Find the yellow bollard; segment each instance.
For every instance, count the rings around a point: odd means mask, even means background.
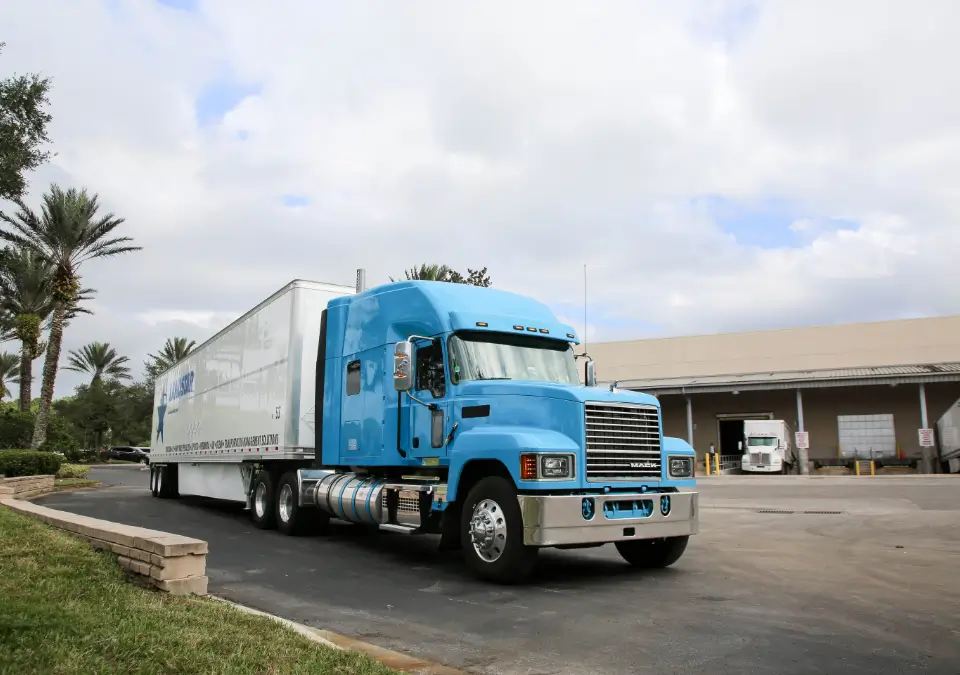
[[[871,477],[876,475],[875,470],[875,461],[871,459],[870,466],[870,473]]]
[[[856,476],[860,476],[860,464],[859,460],[855,460],[855,474]]]
[[[706,470],[705,475],[710,477],[711,473],[711,466],[710,455],[708,454],[706,455],[705,456],[705,468]]]
[[[715,456],[715,471],[717,476],[721,475],[721,472],[720,455],[718,452]]]

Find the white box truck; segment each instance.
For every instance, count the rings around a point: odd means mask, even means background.
[[[797,463],[793,453],[793,434],[788,424],[782,420],[745,420],[744,425],[744,450],[741,461],[741,470],[746,473],[788,473],[790,467]]]
[[[960,399],[954,403],[936,423],[936,431],[938,444],[939,458],[943,466],[944,471],[950,473],[960,473]]]

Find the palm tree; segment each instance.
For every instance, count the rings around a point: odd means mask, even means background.
[[[107,343],[95,342],[84,346],[78,351],[70,350],[68,364],[66,370],[91,374],[92,378],[91,384],[100,382],[104,377],[116,380],[131,379],[128,364],[129,358],[117,354],[116,350]]]
[[[0,309],[0,343],[17,340],[15,324],[15,320],[12,314],[1,308]],[[0,308],[2,306],[2,296],[0,296]]]
[[[19,384],[19,378],[17,374],[20,363],[20,356],[10,353],[0,353],[0,403],[10,393],[9,384]]]
[[[448,282],[453,271],[448,265],[426,264],[421,264],[420,266],[409,269],[404,272],[406,280],[446,281]],[[391,281],[395,280],[391,277]]]
[[[167,338],[165,345],[158,354],[149,354],[148,356],[151,360],[146,365],[147,373],[149,377],[154,378],[188,356],[196,345],[195,341],[183,337]]]
[[[52,318],[42,380],[40,401],[31,446],[35,450],[45,441],[65,326],[70,312],[78,307],[78,299],[81,294],[78,271],[81,265],[88,260],[110,257],[142,249],[130,244],[132,238],[111,236],[124,221],[110,213],[99,215],[100,204],[97,194],[89,195],[86,190],[69,189],[65,191],[55,184],[43,195],[41,214],[33,213],[21,199],[14,200],[18,211],[11,216],[0,211],[0,237],[20,248],[33,252],[54,267],[49,288],[53,302]]]
[[[43,354],[46,345],[40,341],[43,321],[48,319],[52,311],[52,299],[48,291],[49,283],[53,271],[51,266],[30,250],[15,250],[7,247],[0,256],[0,307],[12,322],[13,336],[21,342],[20,361],[19,365],[20,407],[22,411],[30,411],[33,381],[32,362]]]

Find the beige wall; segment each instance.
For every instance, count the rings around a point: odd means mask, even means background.
[[[952,362],[960,362],[960,316],[788,329],[730,334],[709,335],[588,344],[588,352],[596,362],[598,380],[602,381],[701,376],[729,374]]]
[[[920,453],[917,430],[921,421],[918,385],[902,384],[895,387],[886,386],[841,387],[803,390],[803,401],[805,429],[810,432],[810,458],[836,458],[838,443],[837,415],[892,413],[898,442],[905,457],[917,457]],[[711,442],[718,443],[717,415],[725,413],[773,413],[775,419],[785,419],[796,432],[797,411],[795,390],[778,391],[705,394],[692,394],[693,420],[696,426],[693,445],[701,457]],[[687,439],[686,402],[682,395],[665,395],[660,397],[665,435]],[[928,423],[932,426],[954,401],[960,398],[960,383],[926,384]]]

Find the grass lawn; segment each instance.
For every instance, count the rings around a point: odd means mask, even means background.
[[[54,484],[56,488],[89,487],[99,485],[99,481],[91,479],[79,478],[64,478],[62,479],[55,479]]]
[[[126,580],[114,557],[43,523],[0,507],[0,670],[1,674],[188,673],[314,673],[348,675],[387,675],[394,672],[364,656],[320,646],[269,619],[246,614],[211,599],[179,597],[140,588]]]

